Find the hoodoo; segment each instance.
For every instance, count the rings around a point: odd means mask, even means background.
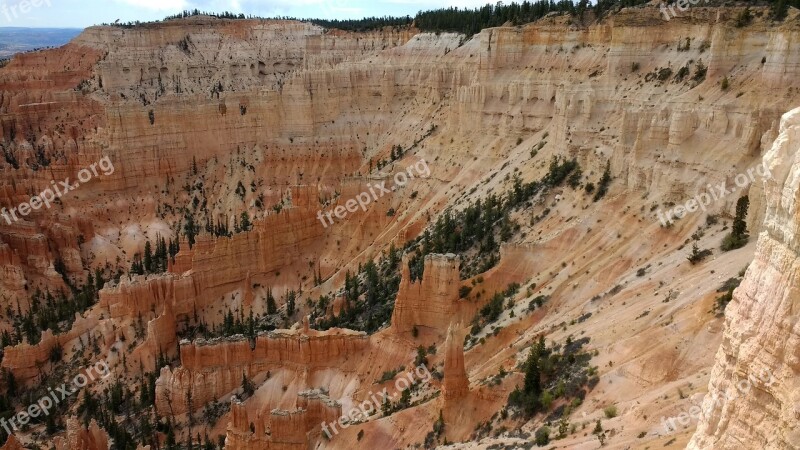
[[[173,15],[155,22],[149,2],[62,1],[16,8],[14,29],[1,28],[0,93],[0,443],[2,450],[38,449],[77,450],[253,450],[441,448],[800,449],[800,344],[798,292],[800,265],[800,0],[669,2],[638,0],[497,2],[475,9],[434,9],[412,2],[343,2],[333,11],[322,2],[284,2],[286,19],[269,18],[265,2],[235,2],[236,12],[171,11],[176,5],[226,2],[160,2]],[[86,27],[72,32],[23,28],[44,25]],[[344,10],[362,12],[367,18],[332,19]]]

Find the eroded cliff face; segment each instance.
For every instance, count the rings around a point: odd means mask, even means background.
[[[444,334],[452,321],[457,321],[460,315],[458,290],[460,285],[459,260],[454,254],[447,255],[430,255],[425,258],[422,280],[412,281],[409,269],[408,260],[404,259],[402,266],[402,279],[392,317],[392,329],[397,332],[408,332],[417,326],[430,328]]]
[[[100,428],[95,420],[91,421],[88,427],[84,428],[77,419],[70,419],[67,424],[67,432],[65,437],[60,437],[55,440],[55,450],[70,450],[74,449],[91,450],[104,450],[109,449],[112,442],[106,432]]]
[[[614,433],[610,446],[684,447],[692,430],[665,435],[657,422],[666,409],[681,411],[683,398],[663,404],[677,390],[700,396],[721,338],[721,323],[708,313],[719,285],[749,263],[753,245],[689,268],[684,247],[696,234],[702,247],[717,248],[739,193],[708,206],[721,223],[706,226],[706,214],[693,215],[669,228],[660,227],[656,210],[685,200],[756,165],[779,132],[779,116],[800,101],[798,24],[733,26],[738,9],[694,8],[691,17],[662,21],[656,8],[625,9],[599,24],[581,27],[558,15],[525,26],[488,29],[473,37],[389,29],[365,34],[343,33],[295,22],[189,19],[128,29],[92,27],[67,47],[19,57],[1,71],[3,157],[0,161],[0,205],[11,207],[107,154],[117,170],[64,197],[60,203],[9,225],[0,221],[0,307],[26,310],[29,290],[65,288],[56,260],[77,280],[96,267],[127,273],[100,292],[100,300],[66,333],[6,348],[2,365],[24,384],[32,384],[58,344],[72,357],[92,338],[120,377],[155,370],[160,356],[177,359],[158,373],[156,404],[159,413],[184,421],[214,399],[232,406],[208,431],[235,449],[401,447],[423,443],[442,412],[448,440],[491,439],[475,430],[478,423],[521,428],[497,415],[519,382],[518,358],[541,334],[553,342],[589,336],[600,382],[570,419],[577,424],[601,418]],[[391,325],[370,337],[346,330],[313,331],[301,325],[256,337],[176,342],[184,331],[199,324],[220,326],[225,311],[264,312],[264,288],[303,290],[300,312],[284,321],[287,328],[307,312],[306,301],[340,291],[346,275],[394,243],[398,249],[418,236],[443,210],[514,188],[512,179],[541,180],[553,156],[575,158],[583,170],[581,184],[596,183],[608,162],[614,179],[610,195],[597,203],[581,189],[560,188],[513,213],[519,227],[502,247],[498,266],[470,280],[460,280],[458,259],[451,255],[429,255],[422,279],[411,282],[406,258]],[[754,236],[766,219],[756,259],[737,293],[710,388],[724,391],[759,363],[774,370],[776,384],[721,410],[710,406],[692,446],[732,445],[739,436],[762,436],[768,446],[797,445],[793,421],[797,417],[795,293],[793,287],[795,193],[791,149],[788,143],[766,157],[776,181],[751,185],[748,224]],[[419,346],[437,349],[427,360],[445,379],[432,379],[412,395],[414,406],[386,417],[373,416],[325,440],[318,424],[333,421],[386,385],[383,374],[412,366]],[[243,211],[253,218],[253,229],[222,238],[202,232],[191,249],[185,237],[166,274],[128,277],[131,260],[147,239],[183,233],[186,210],[232,227]],[[330,211],[424,158],[432,172],[333,224],[323,225],[316,213]],[[461,346],[468,324],[491,296],[514,282],[522,287],[495,325],[480,332],[476,346]],[[560,442],[571,448],[595,448],[597,438],[576,433]],[[100,442],[101,436],[91,429],[67,432],[68,442]],[[238,400],[244,375],[255,384],[254,396]],[[621,417],[606,420],[600,405],[618,404]],[[398,145],[407,151],[404,157],[377,170]],[[795,118],[787,115],[782,142],[791,142]],[[458,299],[461,284],[474,287],[471,299]],[[537,417],[522,426],[531,435],[542,421]],[[733,87],[723,92],[718,83],[727,74]],[[745,422],[748,410],[764,421]]]
[[[183,342],[181,346],[181,367],[174,369],[164,367],[156,384],[156,405],[159,413],[184,414],[189,408],[198,409],[213,400],[217,400],[229,394],[242,385],[243,377],[250,379],[269,380],[273,371],[286,371],[285,377],[297,377],[296,381],[300,386],[293,386],[300,391],[314,388],[313,380],[317,371],[333,370],[341,366],[344,361],[366,352],[369,342],[364,334],[348,330],[331,330],[327,332],[319,332],[312,330],[286,330],[268,335],[259,335],[253,343],[243,338],[208,342]],[[187,392],[192,392],[193,405],[187,405]]]
[[[800,448],[800,299],[797,276],[800,271],[800,154],[800,109],[795,109],[783,116],[779,135],[763,160],[774,176],[766,181],[766,214],[763,230],[759,235],[755,256],[727,311],[724,335],[711,376],[709,392],[704,401],[702,418],[687,449],[727,449],[742,448],[743,443],[767,449]]]

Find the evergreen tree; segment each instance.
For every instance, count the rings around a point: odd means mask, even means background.
[[[144,268],[147,273],[153,273],[154,271],[153,259],[152,248],[149,240],[145,242],[144,255]]]
[[[777,21],[783,21],[787,17],[788,13],[789,3],[785,0],[777,0],[772,7],[772,18]]]
[[[195,238],[197,235],[199,229],[195,222],[193,215],[187,211],[184,218],[185,222],[184,227],[184,233],[186,236],[189,243],[190,248],[192,248],[195,242]]]
[[[749,197],[746,195],[738,199],[736,207],[736,214],[733,223],[731,233],[726,236],[723,240],[722,247],[721,247],[723,251],[728,251],[738,249],[745,246],[749,240],[749,235],[746,226],[746,222],[745,220],[748,213],[749,203]]]
[[[253,395],[255,391],[255,387],[251,380],[243,372],[242,377],[242,384],[241,386],[244,398],[248,398]]]
[[[610,162],[608,160],[603,174],[598,184],[598,188],[596,192],[593,200],[596,202],[603,198],[606,194],[610,183],[612,179],[610,171]]]
[[[732,227],[732,233],[736,236],[741,237],[747,235],[747,231],[745,219],[747,215],[749,206],[749,196],[744,196],[738,199],[736,209],[736,215]]]
[[[296,294],[294,290],[288,291],[286,296],[287,314],[288,317],[292,317],[296,310]]]
[[[267,305],[267,314],[270,315],[277,313],[277,306],[275,300],[275,298],[273,297],[271,288],[267,288],[267,295],[266,299]]]
[[[241,213],[241,222],[240,226],[242,231],[247,231],[251,230],[252,226],[249,215],[246,211],[245,211]]]

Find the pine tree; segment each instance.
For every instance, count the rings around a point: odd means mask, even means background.
[[[610,170],[610,162],[608,160],[603,174],[598,184],[598,188],[593,199],[596,202],[603,198],[607,194],[608,186],[612,180]]]
[[[696,264],[704,259],[711,252],[707,250],[701,251],[696,243],[693,244],[692,253],[687,258],[692,265]]]
[[[735,236],[742,237],[747,235],[747,231],[745,219],[747,215],[749,206],[749,196],[744,196],[738,199],[736,209],[736,215],[732,227],[732,232]]]
[[[195,238],[199,229],[195,223],[193,215],[187,211],[185,217],[184,232],[186,236],[189,243],[190,248],[192,248],[195,242]]]
[[[295,291],[291,290],[287,292],[286,298],[287,312],[287,316],[290,317],[294,315],[296,308],[296,295]]]
[[[147,273],[153,273],[154,271],[152,249],[149,239],[145,244],[144,253],[144,268]]]
[[[277,306],[275,300],[275,298],[273,297],[271,288],[267,288],[267,295],[266,299],[267,303],[267,314],[270,315],[277,313]]]
[[[241,222],[240,226],[242,231],[247,231],[251,230],[252,226],[249,215],[246,210],[245,211],[241,213]]]
[[[749,236],[745,220],[748,213],[749,203],[749,197],[745,195],[737,200],[736,213],[733,223],[731,233],[727,235],[724,239],[721,247],[723,251],[728,251],[738,249],[745,246],[749,240]]]
[[[772,15],[773,19],[777,21],[783,21],[787,17],[789,5],[786,0],[778,0],[773,6]]]
[[[250,379],[246,376],[243,371],[242,378],[242,383],[241,387],[245,398],[252,396],[255,391],[255,387]]]

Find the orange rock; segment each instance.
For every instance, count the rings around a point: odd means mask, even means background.
[[[444,333],[452,320],[458,319],[459,311],[458,305],[460,280],[459,267],[459,258],[452,254],[444,255],[431,254],[425,257],[423,278],[414,282],[410,281],[410,276],[407,257],[403,257],[402,268],[402,278],[392,317],[392,329],[399,333],[411,331],[414,326],[422,326],[432,328]]]
[[[248,417],[247,410],[241,402],[233,401],[231,407],[231,422],[229,423],[226,442],[226,449],[242,450],[255,449],[294,449],[299,450],[306,449],[309,444],[309,433],[313,431],[318,432],[321,423],[330,423],[337,420],[341,417],[341,406],[317,390],[299,392],[298,397],[298,409],[289,411],[281,409],[260,412],[257,417]]]
[[[107,433],[92,419],[88,428],[83,428],[78,419],[72,418],[67,418],[67,429],[65,437],[58,437],[54,440],[55,450],[108,450],[110,447],[110,439]]]
[[[20,443],[16,437],[12,433],[8,438],[6,442],[0,450],[23,450],[25,449]]]
[[[324,332],[312,330],[305,332],[298,330],[281,330],[259,335],[253,347],[243,336],[209,341],[181,342],[181,367],[173,369],[168,367],[162,368],[160,376],[156,382],[156,405],[159,412],[171,411],[179,415],[187,410],[186,395],[191,388],[194,405],[203,405],[231,393],[241,386],[243,373],[251,379],[270,370],[286,368],[300,372],[323,370],[335,367],[350,355],[354,356],[366,351],[369,341],[365,333],[335,328]]]
[[[458,401],[464,397],[469,391],[469,383],[465,369],[463,344],[464,340],[464,336],[459,330],[459,326],[451,324],[448,328],[445,346],[443,393],[444,395],[446,408],[457,407]]]

